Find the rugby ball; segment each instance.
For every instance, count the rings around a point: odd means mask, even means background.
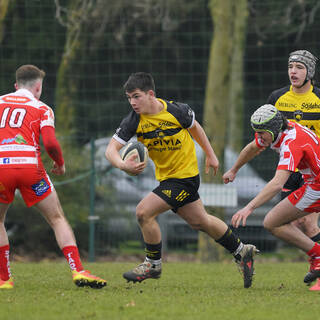
[[[133,155],[137,155],[136,159],[134,160],[137,162],[142,162],[147,163],[149,158],[148,151],[148,149],[140,142],[136,141],[134,142],[130,142],[124,147],[122,153],[121,151],[121,156],[122,160],[126,160],[129,157]],[[128,173],[130,175],[134,175],[129,173]]]

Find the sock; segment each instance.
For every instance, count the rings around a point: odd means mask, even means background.
[[[67,260],[72,271],[76,270],[77,272],[83,271],[83,267],[81,261],[79,253],[77,246],[67,246],[63,248],[62,251],[64,255]]]
[[[308,251],[307,254],[308,255],[311,257],[316,257],[320,256],[320,244],[316,242],[311,250]]]
[[[229,226],[227,230],[225,233],[220,239],[216,240],[215,241],[221,245],[231,253],[237,258],[238,258],[239,253],[243,247],[243,243],[241,242],[240,238],[236,236],[230,228]]]
[[[5,281],[9,279],[11,276],[10,266],[9,257],[9,245],[5,245],[5,246],[0,247],[0,278]]]
[[[312,237],[309,238],[312,240],[312,241],[320,243],[320,231],[318,234]]]
[[[160,260],[161,263],[161,256],[162,242],[161,242],[157,244],[149,244],[145,243],[146,248],[145,246],[146,258],[150,261],[151,259],[154,263],[155,262],[158,260]]]

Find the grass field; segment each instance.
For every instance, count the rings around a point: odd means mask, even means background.
[[[12,263],[11,267],[14,277],[16,287],[12,290],[0,290],[0,319],[46,320],[55,319],[144,319],[166,320],[175,319],[245,320],[274,319],[318,319],[320,310],[319,305],[320,292],[312,292],[301,282],[308,267],[306,263],[281,263],[263,262],[258,260],[256,264],[256,274],[253,286],[249,289],[244,289],[240,275],[234,263],[230,262],[206,264],[190,263],[165,263],[163,267],[163,274],[160,280],[148,280],[139,284],[128,284],[122,277],[122,273],[135,266],[135,263],[96,263],[84,265],[92,272],[108,280],[108,286],[100,290],[76,287],[71,280],[71,275],[66,262]]]

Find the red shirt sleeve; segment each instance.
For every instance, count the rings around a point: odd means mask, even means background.
[[[64,165],[64,161],[61,148],[59,143],[56,138],[55,133],[55,128],[50,126],[45,126],[41,129],[41,133],[44,146],[47,152],[52,159],[60,166]]]

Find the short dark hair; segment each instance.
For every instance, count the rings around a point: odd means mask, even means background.
[[[21,65],[16,71],[16,82],[20,85],[26,85],[37,80],[42,79],[45,77],[45,72],[37,67],[33,65]]]
[[[125,92],[132,92],[137,89],[139,89],[142,91],[146,92],[152,89],[155,93],[155,85],[154,80],[151,74],[143,72],[138,72],[136,73],[132,73],[129,77],[125,84],[123,86]]]

